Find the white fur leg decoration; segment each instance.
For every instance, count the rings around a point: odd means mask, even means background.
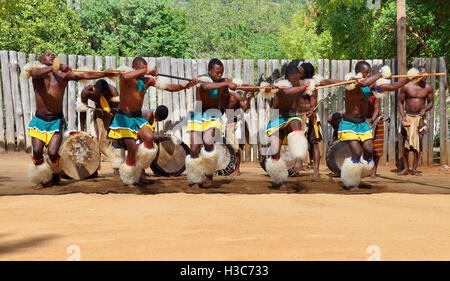
[[[31,71],[35,69],[38,69],[46,66],[42,64],[38,61],[35,61],[30,63],[25,64],[21,73],[21,78],[27,79],[31,77]]]
[[[389,79],[391,76],[392,75],[391,70],[389,66],[386,65],[381,68],[382,77],[386,79]]]
[[[324,77],[318,74],[317,74],[313,76],[313,78],[316,82],[316,85],[319,85],[324,79]]]
[[[162,90],[168,89],[167,88],[170,83],[170,79],[168,77],[158,76],[156,80],[156,82],[155,87]]]
[[[30,181],[34,184],[45,184],[51,181],[52,179],[52,170],[49,164],[45,161],[41,164],[36,166],[34,163],[30,163],[28,170],[28,176]]]
[[[216,151],[215,147],[213,151],[206,151],[203,146],[200,152],[200,158],[202,158],[202,164],[205,175],[210,176],[214,175],[214,174],[217,170],[217,165],[219,156],[217,150]]]
[[[267,172],[271,178],[273,183],[277,184],[281,184],[285,182],[289,175],[285,161],[281,158],[279,160],[275,160],[271,158],[267,158],[265,166]]]
[[[316,87],[317,86],[321,83],[316,81],[318,80],[312,79],[308,79],[306,80],[310,83],[309,84],[305,92],[306,94],[310,96],[313,95],[314,92]]]
[[[112,168],[120,168],[120,166],[124,163],[125,159],[125,150],[121,148],[120,149],[112,148],[110,154],[110,159]]]
[[[140,179],[142,172],[142,168],[138,167],[138,165],[132,166],[128,166],[125,161],[120,167],[119,170],[120,176],[122,180],[125,184],[130,185],[138,183]]]
[[[362,178],[370,176],[371,173],[374,166],[374,161],[372,158],[369,162],[363,159],[363,157],[361,157],[362,170],[361,177]]]
[[[87,112],[88,108],[86,104],[84,104],[81,100],[77,100],[76,105],[76,110],[79,112]]]
[[[411,68],[407,73],[407,75],[417,75],[419,74],[419,70],[416,68]],[[412,80],[412,83],[418,83],[421,79],[422,78],[408,77],[409,80]]]
[[[119,103],[120,101],[120,97],[118,96],[114,96],[116,97],[113,97],[109,100],[112,102]]]
[[[284,79],[280,80],[279,80],[275,82],[275,85],[282,88],[291,88],[292,86],[292,85],[288,80]]]
[[[361,180],[362,168],[362,164],[358,162],[359,163],[353,163],[350,157],[349,157],[345,159],[341,168],[341,176],[343,183],[346,187],[350,187],[357,186],[360,184]]]
[[[156,157],[158,149],[158,147],[155,143],[152,149],[149,149],[144,146],[144,144],[140,144],[136,155],[136,166],[142,169],[145,169],[150,167],[150,165]]]
[[[239,87],[243,85],[243,80],[238,78],[233,78],[232,80],[232,84],[233,83],[235,84]]]
[[[186,173],[189,184],[199,184],[203,183],[203,182],[205,175],[203,170],[202,159],[201,157],[195,158],[191,158],[190,154],[185,158]]]
[[[296,131],[289,133],[287,137],[288,139],[288,147],[289,151],[295,159],[301,158],[299,159],[305,160],[307,155],[308,146],[308,142],[305,136],[305,131]]]
[[[266,99],[272,99],[274,96],[278,91],[278,89],[274,89],[269,91],[265,91],[267,90],[263,87],[266,87],[270,85],[270,84],[266,82],[262,82],[260,85],[261,89],[260,90],[260,94],[262,94],[265,98]]]
[[[129,67],[125,65],[123,65],[118,68],[117,69],[118,71],[123,72],[128,72],[133,71],[133,68]]]
[[[210,77],[206,76],[201,76],[197,78],[198,82],[209,83],[213,83],[213,81]]]

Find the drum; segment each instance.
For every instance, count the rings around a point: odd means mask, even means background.
[[[295,164],[295,160],[291,154],[288,150],[288,146],[284,144],[283,143],[280,150],[282,159],[286,162],[286,165],[288,169],[289,176],[293,176],[297,173],[294,169]],[[261,167],[267,172],[265,167],[265,163],[269,153],[268,154],[269,147],[270,149],[270,144],[266,144],[268,145],[260,145],[259,148],[259,162]]]
[[[215,150],[216,148],[219,156],[218,161],[218,167],[216,172],[215,175],[229,175],[234,171],[236,163],[236,155],[234,150],[232,146],[231,145],[226,143],[224,137],[222,145],[219,143],[215,144]]]
[[[158,146],[158,152],[154,160],[151,164],[150,167],[153,172],[156,176],[162,176],[166,177],[173,176],[180,176],[184,172],[185,168],[185,159],[187,155],[189,155],[190,151],[189,147],[183,142],[174,137],[175,136],[164,135],[161,140],[155,140]]]
[[[341,171],[340,169],[345,159],[352,156],[351,150],[347,142],[343,142],[337,139],[330,145],[326,154],[326,163],[328,167],[335,175],[340,176]]]
[[[60,166],[63,174],[74,179],[83,179],[89,177],[97,171],[100,165],[101,158],[97,143],[93,138],[86,133],[82,132],[71,132],[64,135],[62,143],[60,147],[59,153],[61,157]]]

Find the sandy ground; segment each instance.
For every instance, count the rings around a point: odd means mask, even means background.
[[[80,181],[63,180],[62,185],[38,191],[32,190],[26,176],[30,156],[20,153],[0,155],[0,260],[65,260],[69,259],[94,260],[364,260],[371,259],[392,260],[450,260],[450,193],[449,172],[441,172],[438,168],[422,169],[423,177],[398,176],[387,167],[380,168],[380,177],[374,180],[365,179],[366,187],[360,194],[350,194],[342,190],[339,179],[331,176],[326,168],[321,169],[322,176],[319,181],[311,182],[312,171],[305,172],[302,176],[289,179],[289,192],[282,192],[271,189],[269,179],[261,168],[255,163],[244,164],[241,177],[217,177],[215,185],[211,188],[199,190],[190,189],[184,176],[173,178],[150,177],[151,183],[133,190],[126,189],[120,181],[113,179],[109,163],[103,163],[99,178]]]

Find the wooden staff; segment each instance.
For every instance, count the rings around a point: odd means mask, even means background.
[[[119,75],[123,72],[121,71],[113,70],[107,71],[109,70],[104,71],[96,70],[92,70],[76,69],[72,69],[73,72],[77,72],[94,73],[100,73],[115,74]],[[193,79],[182,77],[175,76],[164,74],[158,73],[158,76],[161,76],[176,79],[181,80],[192,81]]]
[[[392,75],[391,78],[403,78],[418,77],[422,76],[426,77],[433,76],[439,76],[446,75],[446,73],[426,73],[424,74],[419,74],[403,75]]]

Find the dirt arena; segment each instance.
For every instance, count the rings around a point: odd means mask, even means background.
[[[272,190],[269,178],[257,163],[244,164],[240,177],[217,177],[213,187],[199,190],[188,188],[185,177],[162,178],[150,176],[151,183],[132,190],[125,188],[121,181],[114,179],[108,162],[103,162],[99,178],[80,181],[63,180],[60,186],[34,191],[26,176],[30,157],[22,153],[0,154],[0,260],[66,260],[70,259],[93,260],[366,260],[370,259],[393,260],[450,260],[450,172],[437,168],[421,169],[423,176],[397,176],[393,168],[381,167],[378,179],[364,179],[365,187],[359,194],[351,194],[342,190],[339,179],[331,176],[327,168],[321,168],[321,180],[311,181],[312,170],[304,172],[301,176],[289,179],[289,192]]]

